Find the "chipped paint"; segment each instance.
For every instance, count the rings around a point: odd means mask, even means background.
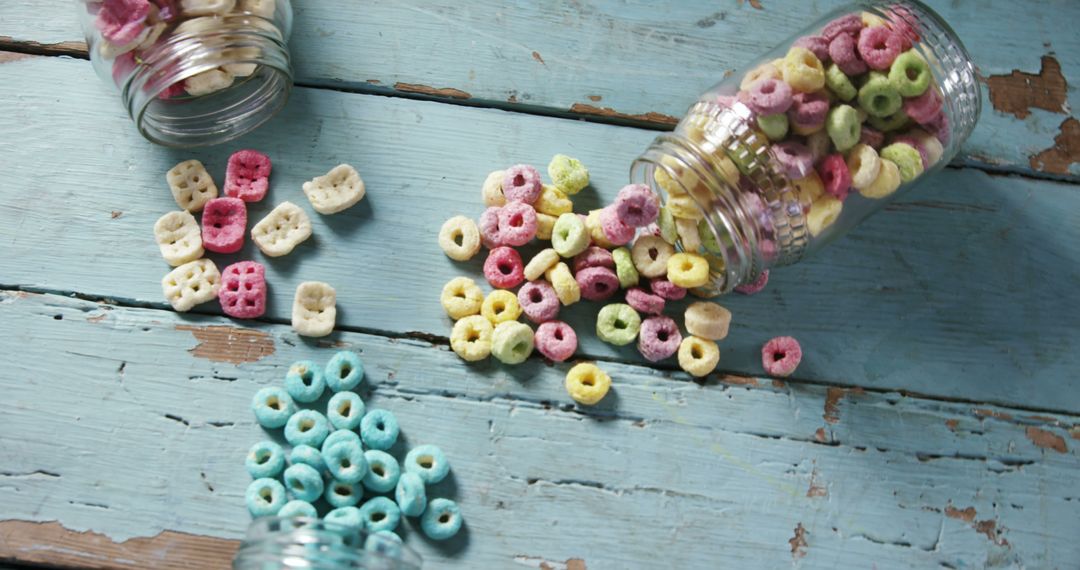
[[[539,52],[535,51],[532,51],[532,58],[541,64],[546,66],[546,64]]]
[[[228,326],[217,326],[197,327],[189,325],[177,325],[175,329],[190,332],[200,343],[188,350],[193,356],[217,362],[226,362],[237,364],[257,361],[276,352],[272,338],[265,332]]]
[[[832,387],[827,389],[823,417],[826,422],[834,424],[839,422],[839,403],[847,394],[863,394],[863,389],[858,387],[849,389],[836,387]]]
[[[1069,432],[1070,435],[1073,439],[1080,440],[1080,426],[1075,426],[1071,428],[1070,427]]]
[[[1059,134],[1055,137],[1053,146],[1033,155],[1030,159],[1030,165],[1033,169],[1045,172],[1059,174],[1069,174],[1070,166],[1075,163],[1080,163],[1080,121],[1070,116],[1062,122],[1059,128]]]
[[[444,97],[456,99],[469,99],[472,97],[470,93],[454,88],[436,88],[425,85],[399,82],[394,84],[394,89],[401,92],[422,94],[437,97]]]
[[[999,546],[1008,546],[1009,544],[1005,538],[999,535],[999,531],[997,528],[997,521],[994,519],[988,519],[986,520],[976,521],[974,527],[977,532],[986,536],[988,540]]]
[[[122,216],[124,212],[120,211],[115,211],[115,210],[110,212],[110,215],[111,219],[116,219]]]
[[[989,76],[986,80],[992,105],[998,111],[1023,119],[1029,116],[1032,108],[1036,108],[1056,113],[1067,114],[1067,84],[1058,61],[1052,55],[1044,55],[1041,59],[1041,68],[1038,74],[1025,73],[1015,69],[1009,75]]]
[[[10,52],[6,52],[0,51],[0,64],[2,64],[21,60],[33,57],[32,55],[20,53]]]
[[[756,378],[726,374],[719,378],[720,382],[730,385],[756,387],[759,385]]]
[[[42,522],[7,520],[0,523],[0,560],[16,560],[21,564],[44,565],[75,568],[98,567],[116,570],[142,569],[147,567],[147,561],[154,561],[153,567],[158,570],[189,570],[193,568],[228,568],[239,541],[173,531],[164,531],[154,536],[133,538],[117,543],[106,535],[91,531],[80,532],[68,529],[57,522]]]
[[[587,96],[589,100],[594,102],[598,102],[602,100],[602,96],[598,95],[589,95]]]
[[[827,486],[820,481],[819,473],[815,465],[812,469],[809,485],[806,495],[808,497],[827,497],[828,494]]]
[[[983,408],[977,408],[972,411],[975,415],[983,418],[990,417],[1001,420],[1008,421],[1013,420],[1013,416],[1009,413]]]
[[[1067,453],[1067,448],[1065,439],[1061,436],[1046,430],[1032,426],[1028,426],[1025,431],[1027,437],[1032,443],[1038,447],[1046,449],[1051,449],[1059,453]]]
[[[534,556],[522,555],[518,555],[513,558],[514,562],[520,565],[541,570],[588,570],[584,560],[580,558],[572,558],[568,559],[564,562],[558,562]]]
[[[964,509],[958,509],[951,505],[945,507],[944,513],[947,517],[971,523],[973,522],[977,513],[975,507],[968,507]]]
[[[959,424],[959,420],[955,419],[950,419],[945,421],[945,424],[949,430],[955,432]]]
[[[630,114],[618,112],[609,107],[602,107],[581,103],[574,103],[569,110],[572,113],[632,120],[658,124],[673,125],[677,124],[679,119],[675,117],[655,112],[650,112],[639,114]]]
[[[815,431],[814,438],[816,441],[824,443],[828,440],[824,427],[819,428]]]
[[[800,521],[794,529],[794,536],[788,541],[793,559],[803,558],[806,554],[805,550],[808,546],[805,536],[807,532]]]
[[[750,6],[758,10],[764,10],[760,0],[749,0]],[[743,5],[748,0],[739,0],[739,5]]]

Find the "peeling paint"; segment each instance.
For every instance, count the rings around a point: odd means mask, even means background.
[[[827,436],[824,428],[819,428],[815,431],[814,438],[815,440],[823,443],[827,441]]]
[[[1074,439],[1080,440],[1080,426],[1075,426],[1071,428],[1070,428],[1069,432],[1070,436]]]
[[[988,540],[1000,546],[1009,546],[1008,542],[1004,537],[1000,536],[997,527],[997,521],[993,519],[988,519],[986,520],[976,521],[974,527],[977,532],[986,536]]]
[[[806,531],[800,521],[794,529],[794,536],[788,541],[793,559],[803,558],[806,554],[805,549],[809,546],[805,538]]]
[[[7,63],[26,59],[34,56],[27,54],[11,52],[6,52],[0,51],[0,64]]]
[[[546,66],[546,64],[539,52],[535,51],[532,51],[532,58],[541,64]]]
[[[175,330],[190,331],[200,343],[188,351],[194,356],[217,362],[226,362],[237,364],[257,361],[276,352],[272,338],[265,332],[228,326],[217,326],[197,327],[189,325],[177,325]]]
[[[758,10],[764,10],[760,0],[749,0],[749,5]],[[748,1],[746,0],[739,0],[739,5],[742,5]]]
[[[809,485],[806,495],[808,497],[828,497],[828,491],[825,485],[821,483],[816,465],[812,468]]]
[[[992,105],[998,111],[1023,119],[1029,116],[1032,108],[1037,108],[1056,113],[1067,114],[1067,84],[1058,61],[1052,55],[1044,55],[1041,59],[1041,68],[1039,74],[1031,74],[1014,69],[1011,74],[1005,75],[990,76],[986,80]]]
[[[847,394],[863,394],[863,388],[853,388],[849,389],[836,387],[832,387],[827,389],[823,417],[826,422],[834,424],[839,422],[839,403]]]
[[[598,102],[602,100],[602,96],[598,95],[588,95],[588,99],[594,102]]]
[[[1033,169],[1045,172],[1060,174],[1069,174],[1071,164],[1080,162],[1080,121],[1070,116],[1062,122],[1059,128],[1059,134],[1055,137],[1053,146],[1033,155],[1030,159],[1030,165]]]
[[[672,116],[654,112],[650,112],[639,114],[628,114],[619,112],[609,107],[602,107],[581,103],[574,103],[569,110],[572,113],[633,120],[654,123],[669,125],[674,125],[678,123],[678,118]]]
[[[469,99],[472,97],[470,93],[454,88],[436,88],[425,85],[399,82],[394,84],[394,89],[401,92],[414,93],[438,97],[446,97],[456,99]]]
[[[1008,421],[1013,420],[1013,416],[1009,413],[983,408],[977,408],[972,411],[976,416],[983,417],[990,417],[1001,420]]]
[[[588,570],[584,560],[580,558],[572,558],[568,559],[564,562],[558,562],[545,559],[541,557],[522,555],[518,555],[513,558],[514,562],[520,565],[533,568],[537,568],[541,570]]]
[[[1032,443],[1038,447],[1046,449],[1052,449],[1059,453],[1067,453],[1067,448],[1065,439],[1061,436],[1046,430],[1032,426],[1026,427],[1026,436]]]
[[[122,216],[124,212],[120,211],[115,211],[115,210],[110,212],[110,215],[111,219],[116,219]]]
[[[955,419],[945,420],[945,424],[948,429],[955,432],[959,424],[959,420]]]
[[[193,568],[229,568],[232,557],[239,545],[239,541],[173,531],[164,531],[155,536],[133,538],[116,543],[107,535],[90,531],[79,532],[65,528],[60,523],[7,520],[0,523],[0,560],[17,560],[20,564],[45,565],[63,567],[105,567],[116,570],[142,569],[152,567],[158,570],[189,570]],[[42,548],[45,544],[56,548]]]
[[[975,507],[968,507],[964,509],[958,509],[951,505],[945,507],[944,513],[947,517],[968,522],[973,522],[977,513]]]
[[[756,387],[759,385],[756,378],[726,374],[720,377],[721,382],[729,385],[744,386]]]

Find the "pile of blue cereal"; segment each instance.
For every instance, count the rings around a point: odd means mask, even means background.
[[[432,540],[445,540],[457,534],[463,522],[457,503],[446,498],[427,499],[426,485],[438,483],[449,474],[449,463],[441,450],[433,445],[420,445],[410,450],[401,463],[388,452],[398,439],[399,427],[395,416],[385,409],[366,410],[364,402],[354,390],[363,381],[364,367],[359,355],[350,351],[339,351],[329,361],[324,370],[308,359],[291,364],[285,379],[285,387],[264,387],[257,392],[251,404],[258,423],[269,431],[284,428],[284,438],[292,448],[288,453],[274,441],[261,441],[251,448],[244,464],[254,480],[246,490],[246,504],[252,516],[317,517],[317,502],[323,500],[331,507],[322,520],[402,541],[395,531],[403,517],[419,517],[420,528]],[[325,414],[313,409],[299,409],[297,405],[317,403],[327,389],[333,392]]]

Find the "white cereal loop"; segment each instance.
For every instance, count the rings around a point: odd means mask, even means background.
[[[196,260],[203,256],[204,252],[201,236],[201,231],[193,215],[186,211],[174,211],[165,214],[154,224],[154,235],[162,256],[168,264],[174,267]]]
[[[222,69],[212,69],[187,78],[184,82],[184,89],[189,95],[196,96],[201,96],[220,91],[231,86],[234,82],[234,78],[232,74]]]
[[[224,25],[224,19],[219,17],[207,16],[202,17],[192,18],[182,22],[176,26],[172,33],[173,36],[178,36],[184,34],[189,34],[194,35],[214,30]]]
[[[239,0],[238,6],[239,10],[263,17],[269,18],[273,16],[276,8],[276,0]]]
[[[500,170],[489,173],[482,186],[482,191],[483,201],[486,207],[500,207],[506,204],[507,201],[502,189],[502,181],[506,171]]]
[[[236,0],[180,0],[182,12],[186,15],[199,16],[214,14],[224,14],[230,12],[236,4]]]
[[[328,283],[312,281],[299,284],[296,290],[292,311],[292,326],[295,331],[302,336],[317,337],[325,336],[331,333],[334,327],[336,318],[336,292]]]
[[[365,185],[357,171],[351,166],[347,164],[341,164],[329,171],[326,175],[317,177],[303,184],[303,191],[315,210],[322,214],[333,214],[344,210],[358,203],[365,196]]]
[[[278,205],[265,217],[251,228],[251,238],[258,248],[266,255],[272,257],[280,257],[288,254],[298,245],[310,237],[312,232],[311,222],[304,210],[295,204],[287,201]]]
[[[177,204],[182,208],[190,212],[196,212],[201,210],[206,202],[218,196],[218,189],[207,171],[200,161],[192,159],[179,163],[167,172],[167,181]]]
[[[442,225],[438,239],[440,246],[448,257],[457,261],[465,261],[470,259],[479,251],[481,244],[480,234],[477,225],[472,219],[459,215],[449,219]]]
[[[200,259],[176,267],[162,279],[162,288],[166,299],[177,312],[187,312],[196,305],[216,299],[220,286],[221,278],[218,268],[210,259]]]
[[[259,48],[249,47],[242,48],[234,48],[223,50],[222,55],[224,59],[231,60],[248,61],[258,59],[263,54]],[[247,77],[254,73],[259,64],[246,62],[244,63],[233,63],[221,65],[221,69],[235,77]]]

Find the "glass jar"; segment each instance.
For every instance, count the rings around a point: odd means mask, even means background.
[[[371,534],[362,529],[354,529],[312,518],[298,517],[293,518],[263,517],[253,521],[233,561],[233,570],[290,570],[294,569],[331,570],[357,569],[364,570],[421,570],[422,562],[420,556],[397,539],[377,533]]]
[[[263,124],[286,104],[292,85],[292,71],[287,43],[292,23],[292,9],[289,0],[76,0],[91,60],[99,76],[118,89],[125,108],[144,137],[162,146],[187,147],[220,143],[236,138]]]
[[[702,296],[714,296],[757,281],[766,270],[799,262],[847,231],[932,172],[950,162],[973,129],[982,107],[974,64],[955,33],[935,12],[916,0],[865,0],[834,10],[785,42],[705,92],[671,133],[659,136],[631,167],[631,181],[650,186],[664,204],[659,226],[651,229],[684,251],[698,252],[708,259],[712,275],[709,284],[695,292]]]

